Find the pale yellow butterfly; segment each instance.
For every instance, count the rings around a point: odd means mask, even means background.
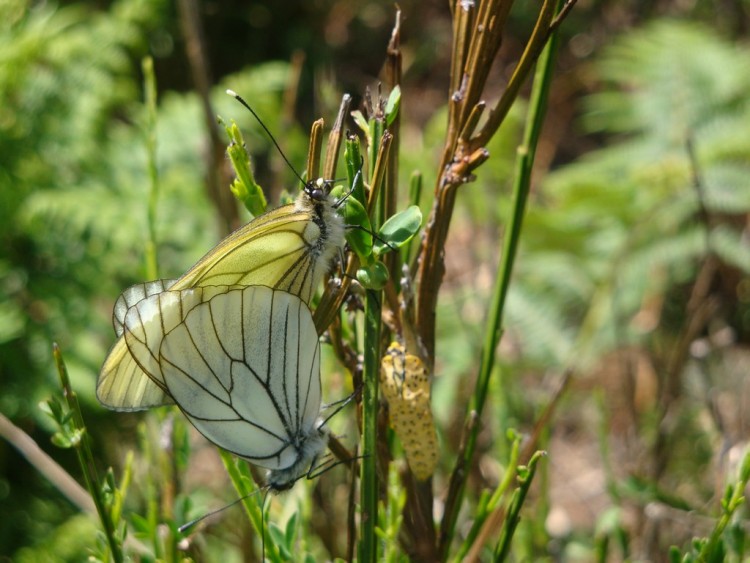
[[[173,402],[162,381],[149,375],[138,363],[122,334],[123,319],[129,310],[140,301],[163,291],[175,292],[194,287],[222,286],[227,287],[262,285],[287,292],[298,297],[307,305],[335,256],[340,253],[344,243],[344,224],[329,196],[331,183],[321,180],[307,184],[294,203],[277,208],[257,217],[227,237],[177,280],[163,280],[135,285],[122,293],[115,308],[113,321],[118,338],[104,362],[97,384],[97,397],[103,405],[114,410],[127,411],[140,410]]]

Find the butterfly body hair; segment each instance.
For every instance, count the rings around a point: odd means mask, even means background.
[[[298,457],[290,466],[280,469],[273,469],[268,471],[266,480],[269,488],[272,492],[277,493],[290,489],[298,479],[315,468],[316,461],[325,451],[328,445],[330,430],[324,425],[323,421],[319,419],[312,430],[306,432],[302,431],[298,433],[294,445]]]

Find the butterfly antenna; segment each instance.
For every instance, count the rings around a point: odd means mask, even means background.
[[[352,182],[350,189],[338,200],[333,204],[334,209],[339,209],[337,208],[345,202],[345,201],[353,192],[357,183],[357,178],[361,175],[362,171],[363,159],[359,169]]]
[[[253,109],[242,97],[231,89],[227,89],[226,93],[234,98],[238,101],[248,110],[249,110],[261,126],[279,152],[281,156],[290,169],[303,185],[307,184],[288,159],[277,141],[271,132],[255,111]]]
[[[254,492],[239,498],[228,504],[222,507],[215,510],[209,512],[203,515],[180,526],[177,530],[181,533],[183,533],[195,525],[207,518],[217,514],[239,503],[253,495],[259,491],[254,491]]]

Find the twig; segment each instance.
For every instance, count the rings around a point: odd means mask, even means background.
[[[221,220],[221,234],[226,235],[239,224],[239,214],[234,197],[228,189],[224,189],[230,182],[223,170],[225,144],[222,140],[210,100],[210,89],[213,82],[210,71],[197,0],[178,0],[178,7],[181,29],[185,39],[185,48],[192,78],[200,99],[203,111],[204,123],[209,136],[210,147],[205,156],[207,173],[206,185],[209,196],[216,206]]]
[[[146,116],[145,132],[146,136],[147,164],[149,176],[149,191],[147,213],[148,237],[145,250],[145,268],[148,279],[153,280],[158,278],[157,242],[156,237],[156,214],[159,190],[159,183],[156,156],[157,139],[156,134],[157,94],[156,80],[153,65],[152,57],[146,57],[142,62],[142,68],[144,76],[144,92]]]
[[[89,438],[85,431],[85,426],[76,394],[72,390],[66,366],[60,349],[57,344],[53,342],[53,355],[63,391],[64,397],[69,410],[72,414],[72,418],[76,431],[80,433],[80,439],[74,446],[79,461],[87,487],[103,527],[105,536],[113,559],[117,563],[124,561],[120,542],[116,536],[116,531],[111,512],[108,510],[103,497],[101,483],[95,468],[94,458],[90,447]]]
[[[523,142],[519,148],[514,177],[513,197],[511,207],[512,213],[503,244],[502,258],[497,275],[485,331],[485,336],[472,404],[467,419],[482,414],[486,400],[490,378],[494,368],[496,349],[502,333],[502,324],[505,302],[508,294],[513,266],[517,250],[530,187],[535,152],[544,119],[554,63],[554,55],[556,48],[556,33],[545,49],[539,61],[532,91]],[[441,528],[445,535],[441,539],[441,553],[446,553],[460,508],[467,472],[461,471],[462,480],[452,480],[451,488],[455,498],[450,510],[446,507]],[[456,460],[456,468],[470,466],[473,460],[478,431],[476,426],[468,436],[462,459]]]
[[[19,451],[27,460],[36,469],[46,478],[66,497],[76,506],[87,513],[96,514],[96,508],[91,497],[85,489],[51,457],[39,447],[33,439],[20,428],[16,426],[0,412],[0,435]]]
[[[364,368],[362,448],[363,454],[360,488],[361,519],[360,532],[359,561],[375,563],[378,558],[377,539],[375,528],[377,523],[378,505],[377,451],[378,447],[378,383],[381,354],[381,341],[382,291],[368,290],[366,294],[364,328],[364,340],[367,344],[364,351]],[[386,131],[380,140],[372,176],[371,207],[375,206],[377,194],[385,176],[385,172],[392,136]],[[372,220],[373,228],[377,229],[379,224],[375,215]]]
[[[494,561],[499,562],[503,561],[507,558],[514,533],[520,518],[520,512],[534,477],[537,465],[540,459],[547,454],[544,452],[536,452],[531,458],[523,474],[519,471],[520,486],[515,491],[508,510],[508,514],[501,532],[501,537],[495,549]]]

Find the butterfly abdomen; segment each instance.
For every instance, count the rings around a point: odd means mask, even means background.
[[[297,458],[291,466],[281,469],[269,470],[267,480],[268,486],[274,492],[279,492],[290,489],[299,478],[315,467],[317,460],[327,448],[329,437],[329,429],[318,420],[314,428],[307,431],[301,428],[296,441]]]

